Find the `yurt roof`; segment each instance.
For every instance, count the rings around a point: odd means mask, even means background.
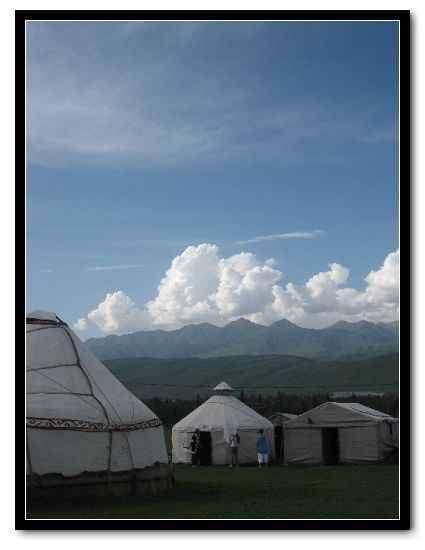
[[[122,385],[119,381],[86,347],[70,328],[53,313],[42,311],[35,311],[27,314],[27,421],[34,427],[48,428],[53,422],[86,422],[89,429],[97,430],[108,429],[146,429],[157,426],[161,423],[153,412]]]
[[[282,420],[287,421],[295,419],[298,415],[290,413],[284,412],[277,412],[273,414],[268,418],[273,422],[275,420]]]
[[[316,425],[331,426],[335,425],[340,426],[347,424],[348,425],[363,423],[373,423],[380,422],[384,420],[392,420],[392,417],[380,411],[367,407],[358,403],[350,403],[326,402],[296,417],[285,424],[286,428],[296,427],[299,425],[308,425],[312,426]]]
[[[53,321],[57,322],[59,320],[58,319],[55,313],[42,310],[31,311],[27,316],[27,319],[42,320]]]
[[[390,415],[366,406],[362,404],[358,403],[336,403],[336,404],[349,410],[358,413],[369,416],[373,418],[390,418]]]
[[[227,382],[223,381],[213,388],[214,391],[233,391],[233,389]]]
[[[272,428],[273,424],[269,420],[265,418],[233,396],[223,395],[214,395],[184,418],[173,427],[173,430],[182,431],[190,431],[197,428],[207,430],[224,429],[225,433],[229,433],[233,432],[237,429],[249,429]]]

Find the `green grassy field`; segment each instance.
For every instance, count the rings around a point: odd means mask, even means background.
[[[263,518],[286,519],[294,518],[347,519],[354,518],[385,519],[398,517],[398,465],[355,465],[306,467],[298,466],[272,466],[268,468],[242,467],[231,469],[227,467],[204,467],[176,466],[175,471],[176,485],[170,492],[154,497],[128,497],[124,499],[107,499],[78,502],[66,502],[35,508],[31,511],[30,518],[139,518],[174,519]]]

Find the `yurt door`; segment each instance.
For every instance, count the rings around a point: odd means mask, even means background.
[[[338,428],[322,428],[322,451],[324,465],[325,464],[331,465],[339,463],[339,445]]]
[[[207,431],[200,431],[200,465],[210,465],[212,461],[212,443],[211,432]]]
[[[276,461],[279,463],[283,462],[284,450],[284,438],[283,427],[281,426],[275,426],[274,429],[275,445],[275,449]]]

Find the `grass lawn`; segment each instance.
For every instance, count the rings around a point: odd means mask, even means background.
[[[356,465],[308,467],[304,466],[272,466],[268,468],[242,467],[231,469],[227,467],[205,467],[175,466],[176,485],[170,492],[154,497],[129,497],[117,499],[106,499],[77,502],[64,502],[40,506],[31,511],[30,518],[153,518],[168,519],[197,518],[201,519],[216,518],[272,518],[276,519],[299,518],[345,519],[354,518],[384,519],[398,517],[398,465]]]

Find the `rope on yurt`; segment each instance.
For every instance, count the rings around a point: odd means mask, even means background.
[[[124,422],[121,416],[116,408],[110,400],[102,389],[96,382],[97,381],[93,380],[93,384],[95,385],[97,389],[102,395],[114,411],[121,422],[124,423]],[[132,466],[133,471],[135,472],[136,467],[133,455],[127,433],[126,432],[122,432],[123,435],[126,441]],[[112,440],[111,443],[112,445]]]
[[[137,493],[137,477],[134,460],[132,455],[130,442],[127,435],[124,431],[124,436],[127,442],[127,443],[129,450],[130,455],[132,460],[134,476],[133,474],[133,482],[132,491],[135,496]],[[134,401],[135,400],[131,399],[131,414],[130,419],[131,417],[131,422],[133,422],[135,417],[135,410]]]
[[[131,424],[134,420],[135,416],[135,411],[134,402],[132,398],[131,401]]]
[[[28,462],[29,472],[30,483],[25,485],[27,490],[28,490],[34,482],[33,477],[33,470],[31,454],[30,450],[29,437],[29,430],[27,426],[26,427],[26,454]],[[30,359],[30,348],[28,345],[26,348],[28,359]],[[25,401],[25,415],[26,417],[27,409],[27,398]],[[25,381],[25,389],[27,389],[26,384],[27,386],[27,381]],[[41,484],[41,480],[37,483]],[[30,363],[30,361],[27,362]]]
[[[43,376],[60,387],[67,391],[62,393],[56,392],[40,392],[28,393],[28,395],[41,394],[67,395],[68,394],[77,396],[78,398],[92,408],[98,411],[98,408],[88,401],[82,399],[83,396],[94,397],[92,393],[88,394],[83,394],[77,393],[67,387],[59,382],[51,378],[44,373],[38,373]]]
[[[133,480],[133,493],[136,493],[137,482],[136,465],[127,432],[123,431],[122,434],[126,442],[132,467],[133,477],[132,482]],[[115,412],[120,421],[124,423],[123,419],[116,408],[99,385],[93,379],[93,383],[97,388],[98,390],[103,396],[110,406]],[[110,440],[111,448],[112,450],[112,431],[110,431],[111,436]]]
[[[28,427],[26,427],[26,449],[28,461],[29,470],[29,474],[31,477],[32,473],[32,469],[33,471],[31,459],[30,448],[28,438]]]
[[[78,398],[85,397],[92,397],[92,395],[90,394],[78,392],[71,391],[67,388],[63,386],[62,386],[66,391],[48,391],[32,392],[28,392],[27,395],[45,395],[70,396],[68,395],[74,396]],[[83,401],[85,400],[80,399]]]
[[[29,471],[27,475],[26,486],[26,498],[28,503],[30,497],[31,496],[27,493],[31,491],[31,487],[37,486],[38,487],[43,487],[42,476],[33,476],[33,469],[31,455],[30,451],[29,436],[29,431],[27,426],[26,428],[26,451],[28,466]],[[29,482],[28,480],[29,477]]]
[[[75,363],[65,363],[61,364],[53,365],[43,366],[45,367],[31,368],[27,369],[28,372],[36,372],[47,369],[51,369],[55,368],[66,367],[79,366]]]
[[[93,396],[102,406],[107,416],[108,423],[112,424],[110,419],[103,404],[94,394],[93,385],[95,385],[98,390],[114,411],[121,422],[124,421],[116,408],[102,389],[96,382],[95,380],[91,380],[88,374],[85,370],[82,364],[77,347],[69,330],[68,326],[64,323],[63,327],[71,342],[80,368],[86,376],[90,386]],[[133,475],[133,491],[136,492],[137,478],[136,465],[127,432],[123,431],[122,433],[127,444],[127,446],[131,463]],[[112,431],[110,431],[109,446],[108,471],[108,486],[109,484],[112,456]]]
[[[47,325],[47,324],[44,326],[40,326],[42,327],[35,328],[29,331],[30,334],[34,333],[39,331],[46,330],[53,328],[61,328],[61,325],[55,324],[51,324]],[[27,324],[31,324],[29,323],[27,322]]]
[[[93,397],[100,405],[102,409],[105,416],[106,422],[111,426],[111,420],[109,415],[103,403],[98,399],[94,393],[92,381],[82,365],[80,356],[76,345],[69,330],[68,326],[64,322],[63,328],[69,339],[73,348],[76,359],[77,365],[83,373],[87,380],[91,393]],[[112,434],[113,433],[109,432],[108,444],[109,450],[108,455],[107,478],[107,487],[109,493],[110,483],[111,470],[112,450]]]
[[[29,439],[28,427],[26,425],[26,454],[28,462],[29,470],[29,474],[30,480],[32,477],[32,472],[33,472],[31,456],[30,450]],[[27,364],[30,364],[30,347],[26,346],[27,357],[28,359]],[[27,415],[27,399],[25,399],[25,418]],[[25,390],[27,390],[27,380],[25,380]],[[27,489],[28,488],[28,484],[26,484]]]
[[[95,385],[97,389],[108,403],[115,413],[121,422],[125,423],[124,422],[121,416],[116,408],[102,389],[96,382],[95,380],[91,380],[92,384],[91,386],[93,392],[93,385]],[[122,432],[126,442],[131,462],[132,468],[133,473],[134,471],[134,483],[136,483],[136,465],[127,433],[126,432]],[[80,368],[85,372],[81,362],[77,348],[70,332],[64,327],[68,335],[72,341],[76,356],[78,359]],[[111,433],[111,450],[112,448],[112,431]],[[111,462],[111,452],[109,458]],[[84,374],[88,377],[87,373]],[[109,468],[110,470],[110,463]]]

